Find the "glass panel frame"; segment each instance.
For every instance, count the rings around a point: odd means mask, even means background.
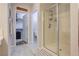
[[[58,22],[58,4],[51,5],[44,13],[43,36],[45,37],[43,39],[44,39],[44,42],[43,43],[45,43],[43,44],[45,48],[48,49],[50,51],[56,54],[56,55],[59,55],[59,34],[58,33],[60,32],[58,30],[59,30],[59,22]],[[51,39],[52,38],[53,39],[52,37],[51,30],[54,30],[52,33],[57,32],[55,33],[56,35],[53,35],[53,37],[56,39],[56,43],[55,44],[56,46],[53,47],[51,50],[50,47],[46,46],[46,40],[47,38],[46,38],[47,36],[46,35],[49,35],[48,37],[48,39]],[[49,17],[50,19],[47,19],[47,17],[49,12],[48,11],[50,10],[50,14],[52,11],[56,11],[52,13],[51,16],[53,15],[53,18],[55,18],[55,19],[51,19],[50,16]],[[48,23],[49,23],[47,24],[48,30],[46,29],[46,18]],[[46,33],[49,29],[50,33]],[[55,27],[51,29],[52,26],[56,26]],[[51,46],[53,46],[53,44],[51,44]],[[53,21],[54,23],[51,22]],[[55,8],[54,10],[53,8]],[[55,16],[54,14],[56,14]],[[52,41],[50,41],[51,43]],[[54,47],[55,49],[53,49]],[[53,13],[55,13],[53,14]],[[55,42],[55,40],[54,41]],[[47,12],[48,12],[48,13]],[[51,35],[50,35],[51,34]],[[55,37],[56,36],[56,37]],[[51,38],[50,37],[51,37]],[[48,41],[47,41],[48,42]],[[49,44],[49,43],[48,43]],[[49,46],[50,46],[50,45]]]

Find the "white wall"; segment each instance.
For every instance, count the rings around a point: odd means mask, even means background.
[[[2,46],[0,46],[1,51],[0,49],[0,55],[8,55],[8,44],[9,46],[8,41],[8,4],[4,3],[6,4],[2,3],[4,4],[0,4],[0,24],[2,27],[4,40],[2,42]]]
[[[16,22],[16,29],[23,29],[23,20],[20,20]]]
[[[71,55],[76,56],[78,55],[78,9],[79,5],[77,3],[73,3],[69,5],[71,6],[70,9],[70,13],[71,19],[70,17],[71,21]]]

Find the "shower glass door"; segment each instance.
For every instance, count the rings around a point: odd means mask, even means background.
[[[70,55],[70,4],[68,3],[61,3],[57,4],[53,4],[49,6],[51,7],[46,8],[44,12],[44,24],[43,28],[44,36],[44,47],[57,55],[68,55],[66,56]]]
[[[43,31],[44,29],[44,47],[57,55],[58,55],[58,15],[57,17],[58,11],[58,7],[56,3],[55,5],[51,5],[50,7],[46,9],[45,14],[44,26]]]

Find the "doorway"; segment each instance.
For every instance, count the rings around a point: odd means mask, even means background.
[[[20,7],[16,7],[16,45],[27,44],[28,42],[28,26],[27,22],[28,24],[27,19],[29,19],[25,17],[27,17],[27,14],[26,10]]]
[[[28,11],[26,11],[26,9],[22,7],[16,7],[14,10],[15,13],[12,15],[14,15],[13,22],[15,23],[11,23],[15,26],[13,27],[14,33],[13,31],[14,35],[14,39],[15,37],[14,41],[13,39],[14,43],[15,47],[14,45],[11,49],[11,54],[12,56],[16,55],[20,56],[19,55],[32,55],[30,48],[28,46]],[[11,43],[12,43],[12,42],[11,41]],[[28,54],[28,53],[29,53],[30,54]]]
[[[29,23],[31,23],[30,19],[31,21],[30,17],[31,15],[30,11],[31,13],[30,8],[33,6],[30,4],[25,3],[27,4],[20,4],[16,3],[18,4],[10,4],[9,7],[10,5],[10,10],[9,10],[11,14],[10,20],[11,18],[12,21],[10,23],[10,27],[9,27],[11,31],[12,28],[12,37],[10,36],[8,37],[11,37],[10,42],[10,43],[14,45],[10,45],[11,47],[9,51],[10,51],[10,55],[15,56],[15,55],[20,56],[18,55],[24,56],[22,55],[26,56],[25,55],[27,56],[28,55],[32,56],[30,55],[34,55],[32,49],[31,48],[31,44],[30,44],[32,40],[32,44],[34,44],[35,41],[36,44],[32,46],[35,47],[37,46],[37,37],[35,33],[34,35],[36,40],[34,40],[34,41],[29,38],[29,37],[33,37],[30,35],[32,35],[30,27],[33,26]],[[32,21],[34,19],[33,17]],[[35,14],[34,12],[33,14]],[[13,39],[11,38],[13,37]],[[14,23],[11,23],[12,22]],[[14,26],[11,26],[12,25]]]

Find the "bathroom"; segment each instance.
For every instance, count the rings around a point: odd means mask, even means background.
[[[16,5],[21,7],[24,8],[28,9],[29,14],[28,15],[27,17],[29,18],[28,29],[29,29],[28,32],[28,46],[30,47],[32,46],[33,48],[33,44],[35,45],[34,48],[37,49],[32,51],[36,51],[35,52],[37,51],[41,53],[43,54],[41,55],[50,55],[55,56],[53,55],[62,56],[78,55],[78,12],[79,4],[72,3],[74,4],[66,3],[43,3],[31,4],[31,3],[29,4],[25,3],[27,4],[23,4],[19,3],[21,4],[15,4],[17,5],[13,4],[9,5],[10,4],[0,4],[1,6],[0,5],[1,8],[0,13],[3,15],[0,15],[2,17],[1,19],[3,20],[0,20],[1,21],[0,24],[2,21],[2,25],[0,25],[1,26],[3,31],[1,31],[4,38],[5,39],[1,41],[3,42],[1,47],[3,47],[0,50],[3,50],[3,55],[11,55],[8,53],[12,53],[10,52],[15,50],[14,46],[15,48],[16,46],[16,34],[15,36],[16,32],[15,25],[16,25],[16,9],[15,7]],[[38,24],[36,28],[37,28],[37,31],[35,32],[36,33],[32,32],[33,27],[32,29],[32,23],[31,23],[34,18],[35,20],[35,17],[33,16],[37,15],[36,18],[37,19],[39,19],[35,21],[39,22],[36,24]],[[37,45],[34,44],[36,42],[33,42],[33,33],[34,35],[34,39],[35,37],[37,42],[36,43]],[[9,13],[11,12],[11,14],[10,13],[9,15],[10,16],[11,16],[11,18],[9,17],[9,20],[8,17],[8,11]],[[9,9],[10,8],[13,7],[12,8],[11,10]],[[11,20],[14,19],[15,19],[15,21]],[[11,21],[12,22],[14,23],[12,25]],[[9,27],[8,27],[9,24],[11,26]],[[8,9],[7,6],[9,6],[9,8]],[[11,22],[10,21],[11,25],[9,23],[10,20]],[[1,7],[2,5],[4,8]],[[31,50],[34,49],[32,48],[31,48]],[[5,18],[3,17],[4,15],[5,17]],[[11,27],[12,27],[11,29],[10,28]],[[15,27],[14,29],[13,27]],[[6,31],[5,29],[6,27]],[[5,46],[5,50],[4,48]],[[12,31],[9,31],[10,30]]]

